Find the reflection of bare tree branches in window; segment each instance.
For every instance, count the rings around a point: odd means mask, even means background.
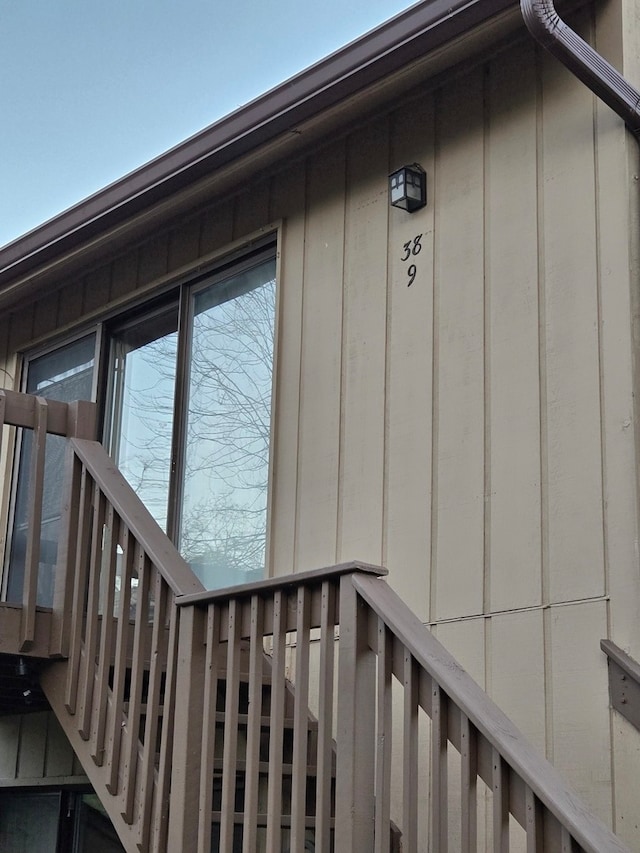
[[[273,280],[197,311],[193,322],[186,426],[180,549],[187,561],[214,586],[263,574],[264,563],[275,305],[275,284]],[[166,524],[166,501],[170,472],[170,456],[178,334],[171,332],[127,353],[120,449],[117,456],[121,468],[161,526]]]
[[[172,332],[128,352],[121,359],[119,370],[124,370],[120,421],[117,433],[118,447],[113,449],[120,468],[162,528],[166,528],[168,488],[169,484],[177,344],[177,333]]]
[[[235,572],[263,573],[264,559],[275,305],[275,282],[271,282],[199,313],[194,319],[185,462],[183,516],[181,546],[186,558],[207,564],[216,578],[223,567]]]

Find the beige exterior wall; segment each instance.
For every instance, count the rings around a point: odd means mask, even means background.
[[[568,73],[525,38],[486,61],[413,94],[394,111],[373,119],[235,197],[51,293],[32,310],[15,313],[0,327],[0,351],[11,374],[15,350],[113,308],[186,272],[201,259],[280,221],[280,283],[271,506],[270,568],[275,575],[356,559],[388,566],[390,583],[607,822],[635,849],[640,849],[633,794],[640,769],[640,735],[608,711],[606,663],[598,641],[608,636],[640,660],[636,431],[633,406],[632,292],[637,286],[637,258],[630,230],[636,220],[637,150],[617,119]],[[390,169],[416,160],[428,171],[429,205],[412,216],[389,209],[386,179]],[[596,15],[585,11],[576,23],[615,64],[621,64],[625,45],[620,4],[610,3]],[[421,250],[403,262],[405,244]],[[408,287],[408,264],[416,264],[415,281]]]

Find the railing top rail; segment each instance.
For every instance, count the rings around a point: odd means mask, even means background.
[[[553,766],[532,747],[521,732],[428,630],[418,618],[386,583],[380,583],[377,578],[360,575],[353,578],[353,584],[359,594],[425,670],[492,745],[546,807],[571,833],[584,850],[594,853],[629,853],[628,849],[599,819],[592,815]]]
[[[191,605],[204,606],[210,603],[223,601],[227,599],[241,597],[248,597],[255,594],[271,594],[277,590],[286,589],[303,585],[315,585],[327,580],[336,579],[346,574],[359,573],[377,577],[387,575],[387,570],[383,568],[356,561],[353,561],[319,569],[279,576],[240,585],[232,586],[217,590],[200,592],[181,596],[175,601],[178,606],[187,606]]]
[[[203,591],[203,585],[155,521],[142,501],[132,488],[99,442],[80,439],[71,439],[71,443],[77,456],[97,483],[118,514],[141,544],[176,596],[180,596]]]
[[[8,390],[0,390],[0,400],[4,399],[4,424],[13,426],[27,428],[34,428],[36,421],[36,408],[37,396]],[[69,404],[54,400],[47,400],[47,432],[56,435],[65,436],[69,435]]]

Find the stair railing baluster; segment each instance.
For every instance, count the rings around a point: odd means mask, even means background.
[[[78,722],[78,730],[83,740],[88,740],[90,736],[94,685],[95,665],[98,643],[101,571],[106,507],[106,500],[97,483],[94,483],[93,496],[93,518],[88,579],[88,590],[86,602],[86,618],[83,655],[81,659],[81,673],[79,685]]]
[[[138,789],[139,808],[138,829],[138,844],[141,850],[147,850],[151,825],[154,773],[156,766],[156,756],[160,726],[160,706],[162,673],[166,670],[166,634],[167,612],[172,603],[169,589],[155,564],[152,568],[152,583],[154,608],[149,661],[147,694],[144,721],[144,746],[141,758]]]
[[[393,645],[391,636],[382,620],[378,619],[377,634],[377,684],[376,747],[375,809],[375,853],[390,853],[390,821],[392,734],[392,663]]]
[[[229,601],[227,630],[226,683],[223,761],[222,766],[222,793],[220,835],[220,849],[231,851],[233,844],[237,767],[238,728],[240,670],[240,631],[242,619],[241,604],[235,597]]]
[[[294,681],[295,687],[294,706],[292,770],[291,835],[290,850],[304,850],[305,844],[308,747],[309,689],[309,666],[310,656],[309,643],[310,621],[310,591],[302,585],[297,588],[296,602],[295,663],[295,672]]]
[[[133,651],[132,656],[128,706],[125,717],[124,733],[125,739],[123,751],[122,770],[123,801],[122,816],[126,823],[130,825],[134,822],[134,808],[136,789],[136,778],[139,759],[140,730],[146,662],[148,658],[148,651],[149,593],[151,580],[151,563],[141,544],[136,541],[136,563],[138,580],[134,610]]]
[[[282,853],[282,830],[280,818],[282,811],[282,767],[285,701],[285,664],[287,593],[278,589],[273,596],[273,633],[271,690],[270,705],[270,733],[268,779],[267,824],[266,853]]]
[[[335,853],[372,850],[374,846],[375,710],[375,657],[368,644],[368,611],[362,604],[356,592],[350,575],[344,575],[340,582],[340,642],[338,680]]]
[[[332,794],[334,745],[333,738],[333,720],[335,655],[336,597],[336,584],[334,580],[326,580],[322,582],[321,595],[320,632],[320,653],[318,683],[318,727],[317,750],[315,843],[315,853],[330,853],[332,830],[332,814],[335,808],[335,798]]]
[[[104,754],[107,709],[109,690],[109,674],[112,661],[112,645],[114,625],[113,619],[114,613],[117,551],[120,521],[109,504],[106,514],[104,539],[101,566],[100,619],[100,639],[95,687],[96,695],[94,700],[95,710],[91,734],[91,753],[95,763],[99,766],[103,764]]]
[[[119,789],[119,774],[123,726],[125,722],[123,712],[127,666],[127,645],[129,633],[129,621],[131,605],[131,592],[133,573],[134,547],[133,538],[125,523],[121,520],[119,541],[122,551],[120,566],[120,586],[117,607],[117,619],[113,679],[111,695],[111,711],[106,736],[106,751],[105,760],[109,773],[106,785],[109,792],[115,796]]]
[[[462,853],[476,853],[477,849],[477,777],[478,773],[477,758],[477,732],[466,715],[461,714],[461,835],[461,847]]]
[[[211,853],[211,831],[213,800],[213,790],[217,721],[217,696],[219,680],[220,658],[219,625],[220,616],[219,607],[212,603],[207,606],[206,623],[206,649],[203,706],[203,733],[199,799],[199,825],[197,853]]]
[[[264,642],[264,606],[262,598],[254,594],[251,598],[251,623],[249,643],[249,669],[245,783],[243,833],[243,853],[254,853],[258,848],[257,828],[258,810],[261,719],[262,714]]]

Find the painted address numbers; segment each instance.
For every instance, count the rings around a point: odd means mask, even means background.
[[[408,279],[407,286],[411,286],[415,280],[417,273],[417,265],[412,259],[421,253],[422,247],[421,241],[423,234],[418,234],[411,240],[404,243],[401,257],[401,261],[408,264],[406,270]]]

